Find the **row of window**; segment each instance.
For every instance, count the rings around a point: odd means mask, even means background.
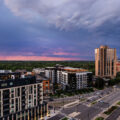
[[[32,85],[24,87],[13,88],[4,90],[2,90],[3,92],[2,91],[3,95],[2,93],[3,97],[2,96],[3,100],[3,106],[1,106],[1,90],[0,93],[0,117],[1,115],[1,107],[3,107],[3,113],[8,114],[9,112],[12,113],[16,111],[20,111],[20,109],[25,109],[25,107],[27,102],[28,107],[33,107],[37,105],[37,98],[42,96],[39,95],[39,94],[41,91],[41,85],[38,84],[36,87],[36,85]],[[38,95],[37,96],[36,91],[38,91]],[[10,110],[8,109],[10,106]],[[40,98],[39,100],[41,100]],[[6,111],[7,109],[7,113]]]

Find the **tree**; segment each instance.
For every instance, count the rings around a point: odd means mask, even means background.
[[[104,80],[101,78],[97,78],[95,83],[95,87],[98,89],[103,89],[104,87]]]

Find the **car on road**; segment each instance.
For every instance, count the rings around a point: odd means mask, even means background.
[[[49,101],[54,101],[54,99],[53,98],[49,98]]]
[[[102,102],[105,102],[101,100],[97,102],[104,103]]]

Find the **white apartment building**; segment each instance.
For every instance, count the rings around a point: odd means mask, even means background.
[[[53,67],[49,67],[45,69],[45,76],[50,79],[50,82],[53,83],[55,82],[55,71]]]
[[[92,74],[91,72],[87,72],[87,70],[79,68],[65,67],[48,67],[46,68],[45,69],[45,76],[51,80],[51,83],[54,83],[52,84],[56,83],[62,86],[63,90],[64,89],[67,87],[71,89],[80,89],[88,87],[89,81],[92,81],[92,77],[91,79]]]
[[[79,89],[85,88],[89,85],[87,85],[88,77],[87,73],[85,72],[81,73],[76,73],[76,81],[77,85],[76,83],[76,88]]]
[[[72,72],[62,71],[61,74],[61,84],[63,87],[64,90],[65,86],[67,86],[71,88],[72,89],[76,89],[77,90],[85,88],[89,87],[88,86],[89,74],[93,74],[90,72],[78,72],[76,73]]]

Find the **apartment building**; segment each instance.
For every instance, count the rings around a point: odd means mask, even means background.
[[[92,73],[90,72],[87,71],[89,70],[78,68],[66,67],[59,65],[54,66],[56,67],[50,67],[45,69],[45,73],[46,77],[50,78],[53,84],[55,84],[55,83],[59,85],[57,86],[61,86],[62,89],[66,89],[67,88],[76,90],[74,89],[80,89],[88,87],[90,87],[90,84],[88,84],[92,82]]]
[[[59,85],[62,81],[63,77],[62,75],[64,74],[71,73],[74,72],[72,73],[77,73],[81,72],[79,73],[83,72],[87,72],[89,70],[79,68],[65,67],[61,67],[63,68],[59,68],[57,71],[57,82]],[[65,71],[66,71],[66,72],[65,73]]]
[[[66,71],[62,71],[61,78],[61,84],[63,89],[77,90],[89,87],[89,82],[92,81],[92,73],[90,72],[74,72]]]
[[[56,83],[56,71],[55,67],[48,67],[46,68],[45,69],[45,76],[50,79],[51,84],[52,83]]]
[[[87,88],[88,86],[88,84],[89,80],[88,82],[89,78],[88,74],[93,74],[89,72],[84,72],[82,73],[76,73],[76,88],[78,89]]]
[[[100,48],[95,49],[95,75],[98,77],[105,77],[112,78],[116,77],[116,63],[117,59],[116,54],[116,49],[114,48],[110,48],[107,46],[100,46]]]
[[[60,70],[64,68],[62,65],[56,64],[56,66],[52,67],[46,67],[45,70],[45,76],[48,78],[50,78],[50,82],[54,84],[57,84],[58,82],[58,77],[57,73],[58,75],[58,70]]]
[[[34,119],[38,120],[38,119],[43,117],[47,115],[48,111],[48,107],[46,102],[43,101],[43,87],[42,83],[36,81],[36,78],[33,76],[26,76],[25,78],[21,78],[20,74],[18,73],[8,73],[8,76],[13,76],[6,79],[7,74],[2,74],[4,73],[0,74],[1,78],[0,76],[0,120],[32,120]],[[5,76],[5,80],[4,78]],[[1,79],[2,78],[4,79]]]

